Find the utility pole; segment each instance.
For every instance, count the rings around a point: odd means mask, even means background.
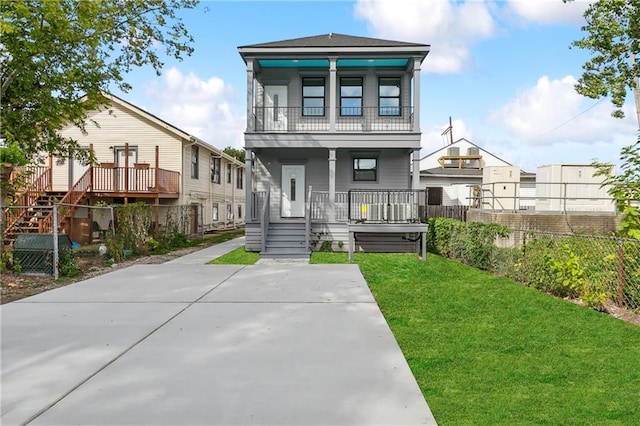
[[[449,134],[449,144],[453,144],[453,136],[452,129],[453,131],[451,115],[449,118],[449,127],[442,132],[441,135],[441,136],[445,136],[448,132]]]

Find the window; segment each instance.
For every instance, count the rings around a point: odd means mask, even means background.
[[[233,215],[232,204],[227,204],[227,219],[228,221],[232,221],[233,219]]]
[[[443,187],[427,187],[427,205],[440,206],[442,205],[443,197]]]
[[[401,84],[400,78],[385,78],[379,78],[379,116],[401,116],[400,110]]]
[[[191,146],[191,178],[194,179],[198,179],[199,177],[199,147],[195,145]]]
[[[353,181],[377,181],[377,158],[353,158]]]
[[[236,170],[236,187],[239,189],[243,189],[243,179],[244,175],[243,170],[240,166]]]
[[[238,215],[238,219],[242,219],[242,205],[240,204],[238,204]]]
[[[226,181],[227,183],[231,183],[232,181],[232,168],[231,164],[227,164],[226,167]]]
[[[303,98],[302,102],[302,116],[324,116],[325,96],[325,79],[321,77],[319,78],[302,78],[302,86],[303,84],[302,93]]]
[[[211,159],[211,182],[218,184],[220,184],[221,174],[221,158],[212,156]]]
[[[218,203],[213,203],[212,208],[212,221],[215,222],[219,221],[219,207]]]
[[[362,116],[363,85],[363,81],[362,78],[349,77],[349,78],[340,78],[340,116]]]

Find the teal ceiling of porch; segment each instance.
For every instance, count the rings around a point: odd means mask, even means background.
[[[356,67],[404,67],[408,64],[408,59],[337,59],[337,68]]]
[[[300,59],[302,60],[292,59],[264,60],[257,60],[261,67],[266,68],[305,68],[309,67],[322,68],[329,68],[329,60],[323,59]]]
[[[329,68],[329,60],[325,59],[261,59],[257,61],[261,67],[266,68]],[[370,67],[406,67],[409,59],[337,59],[337,68]]]

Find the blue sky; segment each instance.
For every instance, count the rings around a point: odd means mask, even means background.
[[[636,141],[638,127],[631,98],[625,106],[626,118],[622,120],[610,118],[611,106],[608,100],[599,101],[578,96],[573,87],[589,54],[569,45],[582,36],[583,13],[589,2],[578,0],[565,5],[561,0],[472,1],[420,0],[360,0],[354,1],[203,1],[197,8],[180,13],[195,41],[193,55],[180,62],[167,59],[162,76],[158,77],[150,67],[135,70],[127,76],[134,89],[127,93],[113,93],[218,147],[242,147],[246,116],[246,69],[237,51],[237,46],[323,34],[330,32],[429,44],[432,49],[422,66],[421,99],[422,154],[426,155],[446,145],[441,134],[452,117],[454,139],[464,137],[503,159],[528,171],[535,171],[538,166],[553,163],[589,163],[594,159],[617,163],[620,148]]]

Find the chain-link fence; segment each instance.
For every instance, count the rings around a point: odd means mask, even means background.
[[[612,237],[519,230],[503,233],[491,231],[490,225],[480,224],[476,226],[461,226],[452,228],[446,255],[476,267],[509,277],[520,283],[560,296],[579,298],[588,305],[601,310],[608,302],[640,313],[640,241],[636,240]]]

